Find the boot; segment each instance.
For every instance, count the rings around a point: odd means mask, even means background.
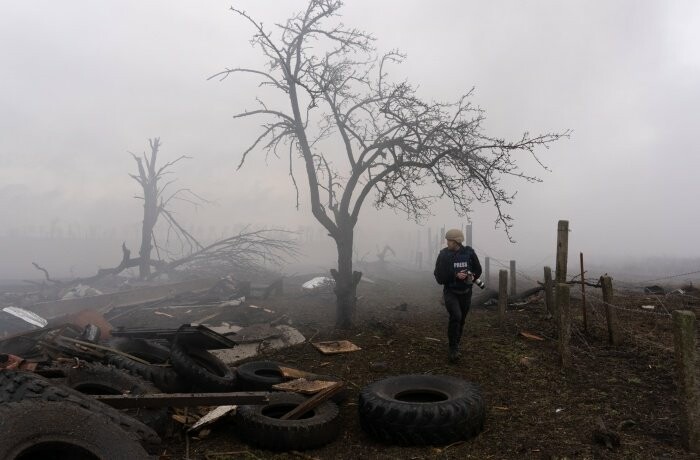
[[[450,349],[448,356],[448,361],[453,364],[458,363],[461,356],[458,350],[456,349]]]

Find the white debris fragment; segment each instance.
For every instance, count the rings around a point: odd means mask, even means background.
[[[193,431],[203,427],[212,423],[228,414],[236,409],[238,407],[235,405],[226,405],[222,406],[219,406],[209,412],[198,420],[193,426],[188,429],[188,431]]]
[[[284,325],[280,325],[273,327],[280,332],[280,336],[274,338],[248,343],[242,343],[228,349],[212,350],[209,351],[228,365],[237,363],[246,359],[256,356],[265,350],[278,349],[302,343],[307,339],[296,329],[290,326]]]
[[[91,287],[87,285],[78,284],[66,292],[61,298],[63,300],[73,299],[78,298],[95,296],[104,294],[99,290]]]
[[[335,285],[335,281],[331,278],[327,277],[316,277],[302,284],[302,289],[309,291],[312,291],[325,288],[331,288]]]
[[[654,310],[656,307],[653,305],[642,305],[641,308],[647,310]]]
[[[41,328],[45,327],[48,323],[48,321],[42,317],[32,312],[19,307],[10,306],[2,309],[3,311],[20,319],[28,323]]]

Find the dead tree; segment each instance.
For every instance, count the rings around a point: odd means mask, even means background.
[[[541,180],[518,169],[513,153],[529,153],[543,167],[535,155],[535,148],[546,147],[569,132],[531,136],[526,133],[515,142],[488,136],[482,132],[483,111],[469,102],[470,91],[453,103],[426,101],[419,97],[414,87],[406,82],[391,82],[386,68],[403,60],[397,51],[378,56],[373,46],[374,38],[365,32],[344,26],[336,20],[342,0],[310,0],[307,9],[269,30],[241,9],[231,8],[256,30],[251,43],[263,53],[267,68],[229,68],[211,77],[224,78],[235,73],[251,74],[259,78],[261,87],[284,96],[289,105],[286,110],[271,106],[259,99],[259,108],[238,114],[236,118],[258,116],[267,117],[260,135],[243,154],[239,167],[243,165],[248,154],[259,147],[277,156],[281,147],[288,147],[289,171],[299,204],[299,189],[293,167],[296,159],[300,160],[307,180],[312,213],[337,243],[338,267],[330,271],[336,282],[337,326],[344,328],[351,325],[356,302],[356,288],[362,274],[353,271],[352,260],[355,227],[362,207],[371,195],[376,208],[388,207],[405,212],[409,218],[419,219],[430,214],[430,206],[437,198],[447,197],[460,215],[467,214],[473,201],[493,203],[497,212],[496,225],[502,224],[507,233],[513,224],[505,209],[515,196],[500,185],[502,176],[514,176],[533,183]],[[422,186],[437,183],[438,194]]]
[[[179,223],[169,205],[178,199],[197,206],[207,201],[187,188],[169,189],[176,179],[165,180],[166,176],[172,173],[171,167],[181,160],[190,158],[184,155],[158,166],[158,156],[161,145],[159,138],[149,139],[150,154],[143,153],[140,157],[131,153],[137,164],[139,174],[129,174],[141,187],[143,195],[135,197],[144,201],[144,208],[139,257],[131,257],[131,253],[124,242],[122,246],[122,260],[116,267],[101,269],[91,277],[60,281],[51,278],[47,269],[33,262],[34,267],[43,272],[46,282],[58,287],[65,287],[79,283],[93,283],[109,275],[116,275],[129,268],[139,267],[139,278],[143,280],[152,279],[162,274],[170,274],[176,271],[189,270],[211,275],[229,274],[234,271],[252,273],[265,271],[264,264],[279,263],[297,255],[297,246],[288,236],[294,232],[277,229],[266,229],[252,230],[245,228],[238,233],[208,244],[203,244]],[[157,232],[156,227],[160,221],[167,226],[166,231]],[[163,242],[156,240],[156,234],[168,234]],[[172,245],[179,245],[176,251]],[[155,249],[156,257],[151,256]]]
[[[161,166],[157,165],[158,155],[161,145],[159,138],[149,139],[150,155],[143,153],[141,157],[131,153],[137,164],[139,174],[129,174],[132,178],[138,182],[142,189],[143,195],[136,198],[144,200],[144,206],[139,257],[139,278],[143,280],[150,277],[151,269],[151,253],[154,248],[159,249],[155,240],[155,234],[154,230],[161,216],[165,219],[178,237],[192,247],[201,248],[201,244],[177,222],[172,213],[167,207],[171,201],[178,199],[204,201],[187,188],[180,188],[168,194],[167,189],[175,180],[163,181],[164,177],[171,173],[170,168],[179,161],[190,157],[183,155]]]

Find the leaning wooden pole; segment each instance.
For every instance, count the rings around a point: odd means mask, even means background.
[[[583,325],[584,333],[588,332],[587,310],[585,290],[584,265],[583,258],[583,254],[581,251],[580,256],[581,282],[582,306],[583,321]]]

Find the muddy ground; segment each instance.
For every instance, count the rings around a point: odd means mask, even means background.
[[[679,412],[674,377],[671,322],[666,312],[681,307],[698,310],[700,295],[652,297],[630,292],[616,292],[615,304],[624,308],[617,311],[623,326],[624,344],[610,347],[607,342],[600,290],[588,288],[590,306],[588,334],[582,331],[581,301],[574,299],[573,366],[563,371],[558,362],[553,319],[546,313],[542,297],[533,297],[529,304],[510,307],[504,326],[498,325],[495,307],[473,308],[469,315],[462,347],[463,359],[458,365],[448,365],[446,337],[447,314],[439,301],[441,292],[429,273],[406,271],[361,283],[355,326],[349,330],[334,329],[334,298],[330,295],[309,295],[302,292],[299,285],[309,277],[287,278],[284,295],[250,301],[274,311],[273,317],[288,315],[289,321],[307,337],[316,340],[349,339],[363,350],[341,355],[322,355],[308,343],[267,353],[255,359],[269,359],[312,372],[335,375],[344,379],[352,395],[340,410],[345,429],[339,439],[324,447],[300,453],[278,454],[250,447],[236,435],[235,426],[225,422],[217,425],[205,439],[176,439],[168,441],[167,452],[173,458],[185,458],[186,449],[192,459],[284,459],[289,458],[356,459],[567,458],[695,458],[680,447]],[[448,374],[480,384],[488,409],[484,432],[474,439],[448,446],[406,448],[382,444],[368,437],[359,426],[356,401],[359,389],[370,382],[392,375],[414,373]],[[207,312],[187,310],[189,317],[165,318],[154,311],[126,314],[112,320],[117,325],[143,325],[190,320]],[[620,446],[611,449],[594,441],[593,433],[600,422],[620,436]],[[233,310],[210,320],[241,320]],[[522,330],[540,336],[543,342],[523,337]],[[653,313],[644,313],[640,305],[656,304]]]

